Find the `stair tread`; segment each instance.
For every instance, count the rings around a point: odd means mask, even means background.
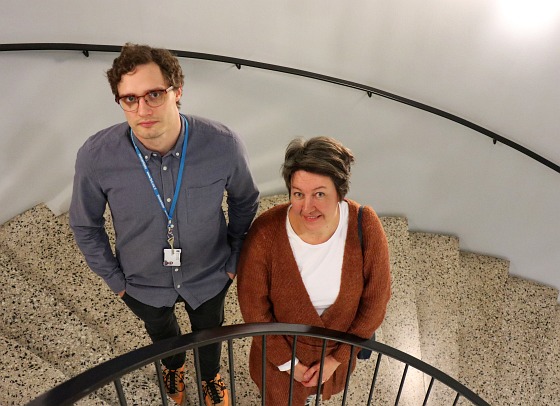
[[[117,355],[150,343],[146,335],[137,333],[144,331],[141,323],[105,284],[103,280],[90,270],[75,243],[68,222],[68,214],[57,217],[44,205],[40,205],[14,219],[3,227],[0,233],[0,240],[4,237],[5,243],[19,263],[29,266],[29,277],[39,285],[47,287],[55,298],[63,303],[88,325],[94,325],[104,339],[112,343]],[[25,235],[34,235],[33,239],[26,238]]]
[[[539,388],[541,380],[541,361],[542,349],[546,342],[545,335],[549,323],[553,316],[556,305],[557,292],[553,289],[518,277],[510,276],[507,281],[501,323],[500,344],[497,349],[498,373],[502,378],[503,387],[500,394],[503,404],[537,404],[539,395],[536,389]]]
[[[10,256],[0,249],[0,282],[4,286],[9,286],[2,298],[3,311],[0,316],[0,330],[3,336],[17,342],[28,351],[48,362],[68,377],[74,376],[100,363],[116,356],[113,346],[102,338],[96,331],[78,318],[75,313],[53,297],[49,291],[26,277],[27,273],[18,268],[11,260]],[[139,372],[123,380],[131,390],[130,396],[138,401],[144,397],[153,395],[153,391],[146,391],[146,377]],[[105,399],[114,399],[117,395],[112,387],[103,387],[96,394]],[[34,371],[26,371],[26,377],[32,376]]]
[[[498,338],[500,330],[498,323],[501,317],[502,306],[508,274],[509,265],[508,261],[468,252],[460,252],[461,272],[461,301],[459,330],[460,370],[459,380],[491,404],[497,401],[497,367],[495,355],[495,349],[499,342]]]
[[[0,404],[19,404],[28,402],[44,392],[65,381],[67,378],[63,373],[37,355],[27,349],[16,341],[0,335],[1,370],[0,389]]]
[[[416,295],[416,276],[411,266],[409,257],[410,245],[407,219],[400,217],[380,217],[387,238],[389,247],[391,267],[391,298],[388,304],[386,316],[377,334],[377,340],[421,359],[420,336],[417,314]],[[401,395],[401,401],[405,404],[418,404],[422,403],[423,381],[420,373],[415,370],[409,370],[407,381]],[[384,398],[395,399],[397,395],[398,387],[391,383],[399,380],[402,374],[402,365],[386,361],[382,366],[384,370],[381,380],[385,388],[384,393]]]
[[[459,240],[455,237],[430,233],[410,232],[410,249],[411,265],[415,268],[416,280],[416,291],[420,337],[420,344],[423,360],[455,378],[459,375],[458,363],[459,357],[458,338],[460,298],[459,293]],[[444,402],[452,396],[447,388],[436,386],[432,397],[435,402]]]
[[[543,350],[542,367],[541,373],[542,381],[539,388],[540,396],[540,402],[537,404],[546,405],[553,405],[559,402],[560,398],[560,304],[557,304],[553,311],[553,315],[550,321]]]

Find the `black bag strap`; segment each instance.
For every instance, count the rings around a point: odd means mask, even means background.
[[[362,220],[363,210],[364,206],[360,206],[358,212],[358,234],[362,253],[362,257],[364,257],[363,237],[362,226]],[[358,352],[357,358],[358,356],[358,359],[366,360],[370,358],[371,356],[372,350],[362,349]],[[375,339],[375,334],[374,332],[372,339],[376,340]]]
[[[358,212],[358,232],[360,243],[361,248],[362,252],[362,257],[363,255],[363,245],[362,226],[362,222],[363,206],[360,206]]]

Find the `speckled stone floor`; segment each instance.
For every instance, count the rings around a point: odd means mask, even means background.
[[[405,218],[383,217],[382,221],[387,234],[391,253],[392,279],[392,297],[385,320],[377,335],[378,340],[433,364],[471,388],[494,405],[560,405],[560,307],[556,300],[558,292],[553,289],[509,276],[507,261],[460,251],[457,237],[410,232]],[[0,405],[21,405],[59,383],[101,362],[149,343],[141,324],[85,264],[73,241],[66,215],[55,217],[45,205],[38,205],[0,227],[0,271],[2,287],[2,309],[0,321]],[[247,370],[247,357],[250,339],[234,340],[234,363],[236,382],[237,405],[259,405],[261,400]],[[124,379],[123,384],[130,405],[159,405],[153,366],[147,366]],[[374,405],[391,405],[395,403],[403,366],[384,357],[381,362]],[[373,357],[368,361],[359,361],[350,383],[348,405],[365,405],[376,361]],[[422,403],[428,381],[418,371],[409,370],[399,405],[417,405]],[[237,324],[242,322],[236,299],[236,283],[231,288],[226,301],[226,324]],[[110,385],[78,403],[85,405],[116,404],[114,390]],[[286,200],[285,195],[262,198],[260,212]],[[450,404],[445,389],[435,387],[432,404]],[[196,405],[194,373],[190,368],[188,379],[191,405]],[[222,376],[228,381],[229,363],[224,343]],[[189,332],[189,323],[184,311],[177,311],[184,332]],[[341,404],[341,394],[322,404],[331,405]]]

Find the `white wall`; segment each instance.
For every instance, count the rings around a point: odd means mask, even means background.
[[[119,45],[129,41],[184,50],[220,54],[309,70],[377,87],[442,109],[482,125],[560,164],[560,143],[556,142],[560,94],[557,77],[560,70],[560,30],[558,6],[545,13],[553,25],[541,19],[529,26],[508,22],[500,0],[451,2],[431,0],[420,3],[408,1],[299,1],[267,2],[170,1],[158,3],[141,0],[81,2],[56,0],[47,2],[4,0],[0,6],[1,43],[65,42]],[[412,230],[435,231],[459,236],[463,249],[510,259],[511,273],[560,288],[559,217],[555,210],[560,197],[560,175],[525,156],[461,126],[425,112],[355,90],[284,74],[187,59],[181,61],[187,76],[182,109],[185,113],[202,115],[222,121],[240,133],[247,143],[255,176],[264,195],[284,190],[278,174],[285,146],[293,136],[331,135],[345,142],[357,155],[350,197],[371,205],[382,215],[407,215]],[[92,53],[88,59],[79,52],[0,52],[0,109],[4,132],[0,139],[0,223],[43,201],[56,211],[67,210],[76,151],[89,135],[123,118],[103,75],[116,54]],[[534,8],[545,4],[533,1]]]

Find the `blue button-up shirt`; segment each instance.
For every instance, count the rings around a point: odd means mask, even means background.
[[[237,135],[221,124],[194,116],[182,117],[188,120],[189,133],[183,178],[173,220],[174,248],[182,248],[181,265],[173,267],[163,266],[163,250],[170,247],[167,240],[167,219],[154,193],[130,139],[130,127],[125,122],[103,130],[89,138],[78,152],[75,169],[74,188],[70,210],[70,222],[77,243],[91,269],[102,278],[114,292],[126,290],[129,295],[146,304],[157,307],[172,306],[180,295],[194,308],[218,294],[229,280],[227,272],[235,273],[242,242],[256,212],[258,204],[258,191],[250,172],[245,147]],[[181,134],[174,148],[163,156],[144,147],[139,140],[135,139],[168,211],[171,205],[176,184],[184,138],[184,121]],[[113,255],[105,227],[103,215],[108,202],[116,235],[115,251]],[[228,220],[227,224],[222,208],[223,191],[227,192]]]

